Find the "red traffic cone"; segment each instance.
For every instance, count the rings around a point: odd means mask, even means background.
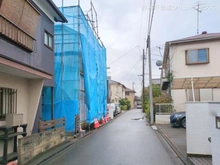
[[[7,165],[17,165],[17,161],[15,161],[7,163]]]
[[[99,128],[100,125],[97,119],[95,117],[94,122],[94,127],[95,129]]]
[[[109,122],[110,121],[109,114],[107,114],[107,121]]]

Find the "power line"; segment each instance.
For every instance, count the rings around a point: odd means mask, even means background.
[[[149,32],[148,34],[152,33],[151,32],[153,20],[154,12],[155,10],[156,0],[154,2],[153,9],[151,17],[150,27]]]
[[[138,61],[139,63],[142,58],[140,57],[132,67],[122,78],[121,76],[121,79],[127,76],[129,72],[130,73],[134,67],[138,64]]]
[[[138,44],[140,41],[142,29],[143,16],[144,10],[142,10],[141,17],[141,22],[139,32]],[[146,0],[143,0],[143,3],[142,3],[144,7],[145,1]]]
[[[126,53],[125,54],[118,58],[114,61],[109,64],[110,65],[114,63],[123,57],[127,55],[131,52],[140,45],[137,45],[134,47]]]
[[[150,6],[149,10],[149,14],[148,25],[148,36],[150,31],[150,26],[151,20],[150,22],[151,18],[151,12],[152,0],[150,0],[150,5],[148,6]]]

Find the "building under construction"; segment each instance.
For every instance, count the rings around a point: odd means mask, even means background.
[[[79,6],[72,6],[70,7],[62,7],[60,9],[69,22],[67,24],[57,23],[54,29],[54,50],[55,54],[54,69],[54,110],[51,116],[49,109],[52,107],[50,98],[48,97],[50,92],[46,87],[43,91],[44,98],[43,101],[44,106],[43,113],[43,118],[47,120],[52,116],[56,118],[66,117],[66,132],[75,132],[78,128],[78,123],[93,123],[94,118],[101,119],[101,117],[106,115],[107,84],[106,65],[106,50],[98,36],[97,26],[90,20],[88,14],[86,17]]]

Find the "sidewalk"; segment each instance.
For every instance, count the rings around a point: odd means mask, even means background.
[[[188,165],[192,164],[193,165],[212,165],[212,160],[211,158],[201,157],[187,157],[186,138],[186,129],[182,128],[174,128],[169,125],[171,124],[165,124],[163,125],[156,125],[157,129],[157,131],[161,134],[171,147],[176,153],[180,158],[184,164]]]

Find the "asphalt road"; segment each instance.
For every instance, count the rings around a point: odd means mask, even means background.
[[[69,149],[65,151],[53,158],[44,163],[47,165],[173,165],[173,163],[165,148],[152,128],[147,124],[145,120],[133,120],[138,118],[142,118],[144,115],[141,110],[131,110],[126,112],[116,119],[107,125],[99,129],[88,136],[84,138],[78,142]]]

